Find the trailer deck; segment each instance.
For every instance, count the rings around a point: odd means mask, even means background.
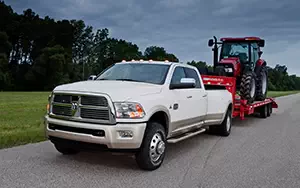
[[[269,116],[272,112],[273,107],[274,108],[278,108],[278,105],[273,98],[266,98],[265,100],[261,101],[256,101],[250,104],[249,104],[247,100],[242,100],[238,94],[236,90],[236,78],[234,77],[219,76],[211,75],[201,75],[203,82],[203,83],[207,88],[207,86],[211,87],[212,86],[216,88],[223,88],[225,87],[232,95],[233,106],[232,110],[232,116],[235,117],[240,117],[241,121],[245,119],[245,115],[250,115],[256,113],[254,112],[259,112],[261,116],[261,117],[265,118]]]

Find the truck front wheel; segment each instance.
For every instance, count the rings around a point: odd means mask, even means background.
[[[160,167],[163,161],[165,156],[166,142],[166,135],[164,127],[160,124],[156,122],[149,122],[148,126],[147,126],[142,144],[140,149],[136,154],[136,161],[138,165],[141,169],[148,170],[154,170]]]

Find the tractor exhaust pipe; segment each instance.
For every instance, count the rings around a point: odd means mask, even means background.
[[[218,45],[217,38],[214,36],[213,35],[214,40],[213,55],[213,69],[215,73],[215,69],[218,63]]]
[[[219,42],[219,43],[218,42],[216,36],[213,36],[213,39],[210,39],[208,42],[208,46],[211,47],[213,46],[212,50],[213,52],[213,69],[215,72],[215,67],[217,66],[218,62],[218,43],[219,44],[223,44]]]

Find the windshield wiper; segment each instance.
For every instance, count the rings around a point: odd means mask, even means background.
[[[114,80],[127,81],[137,82],[141,82],[143,81],[131,79],[116,79]]]
[[[106,78],[102,78],[100,79],[96,79],[99,80],[110,80]]]

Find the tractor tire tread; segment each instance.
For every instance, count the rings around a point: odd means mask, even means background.
[[[249,72],[245,73],[242,77],[240,87],[240,95],[242,99],[245,99],[249,102],[247,103],[252,103],[254,101],[255,97],[255,95],[252,99],[251,94],[251,82],[254,78],[255,81],[255,74],[252,72]]]
[[[265,84],[268,84],[268,74],[266,66],[262,66],[261,68],[260,66],[258,73],[257,72],[257,77],[256,84],[257,82],[256,93],[256,100],[260,100],[261,101],[265,100],[267,93],[267,88],[265,94],[263,94],[262,87],[262,75],[264,71],[266,75],[267,83]],[[268,86],[269,85],[265,86],[268,87]]]

